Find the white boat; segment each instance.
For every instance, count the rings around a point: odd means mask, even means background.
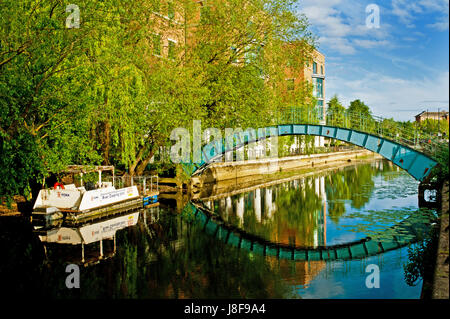
[[[88,190],[83,186],[77,187],[73,184],[64,185],[56,182],[52,188],[41,189],[33,208],[32,216],[34,220],[42,220],[46,222],[50,222],[63,218],[65,213],[70,219],[75,220],[101,213],[115,211],[119,210],[123,211],[133,207],[142,207],[142,201],[137,186],[132,186],[116,189],[114,185],[110,182],[102,182],[101,177],[102,170],[113,170],[113,167],[95,167],[94,170],[98,171],[99,179],[96,185],[96,189]],[[86,171],[84,167],[75,165],[70,167],[71,172],[80,172],[81,177]]]
[[[75,223],[95,219],[108,215],[125,212],[144,207],[154,207],[159,205],[158,199],[159,191],[159,180],[158,176],[145,176],[133,177],[128,181],[131,186],[115,189],[114,166],[99,166],[69,165],[64,172],[68,174],[79,174],[80,178],[80,188],[73,184],[63,185],[59,183],[55,183],[53,187],[40,190],[36,201],[33,208],[32,218],[36,227],[49,226],[59,226],[62,222]],[[87,190],[83,185],[83,175],[92,172],[98,172],[98,181],[93,190],[94,185],[87,183]],[[102,182],[102,171],[112,171],[112,182]],[[121,185],[125,184],[123,177],[118,177],[117,182]],[[139,180],[135,186],[134,183],[135,179]],[[153,179],[156,179],[156,189],[154,184]]]
[[[110,183],[102,183],[102,187],[92,190],[87,191],[83,186],[77,188],[74,184],[64,185],[58,184],[53,188],[41,189],[33,208],[33,218],[42,219],[48,221],[58,219],[63,217],[66,212],[75,219],[81,216],[86,216],[86,214],[105,210],[106,208],[110,210],[118,207],[125,208],[130,205],[135,206],[142,206],[142,202],[137,187],[133,186],[117,189]]]

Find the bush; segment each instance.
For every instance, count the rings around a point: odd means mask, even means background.
[[[449,145],[446,143],[442,143],[437,146],[437,149],[435,158],[438,162],[439,165],[434,170],[433,174],[437,179],[438,183],[441,184],[444,182],[449,180]]]

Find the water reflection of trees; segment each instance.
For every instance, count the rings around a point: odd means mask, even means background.
[[[57,298],[228,298],[286,298],[291,292],[277,261],[269,262],[262,256],[240,251],[217,240],[206,234],[195,224],[183,221],[179,217],[165,212],[157,222],[146,225],[141,219],[136,226],[117,232],[117,252],[115,257],[81,270],[81,290],[68,290],[65,285],[67,260],[57,258],[50,262],[43,260],[41,248],[35,240],[24,235],[32,232],[24,227],[0,227],[3,231],[0,236],[4,245],[4,261],[0,267],[3,278],[9,277],[5,282],[7,291],[14,295],[47,296]],[[245,200],[244,226],[272,237],[275,233],[279,241],[288,240],[291,244],[311,246],[315,230],[320,230],[320,216],[323,212],[324,193],[315,190],[316,175],[302,180],[272,187],[276,211],[270,217],[267,213],[261,221],[252,210],[252,197]],[[338,170],[326,176],[325,190],[330,218],[336,223],[345,212],[344,199],[356,208],[362,207],[369,201],[374,188],[373,176],[394,170],[387,164],[380,170],[368,164],[347,170]]]
[[[344,215],[346,211],[345,207],[346,201],[350,202],[351,207],[359,209],[365,206],[370,200],[374,190],[375,184],[373,177],[379,174],[383,174],[383,169],[388,170],[389,166],[385,165],[381,165],[382,171],[380,171],[371,164],[362,164],[349,169],[337,170],[332,173],[327,175],[327,181],[325,189],[328,202],[328,215],[335,224],[338,224],[340,218]]]
[[[117,237],[118,247],[116,257],[108,264],[102,264],[82,271],[86,276],[80,280],[89,298],[107,297],[116,298],[265,298],[273,297],[284,298],[289,290],[282,281],[279,273],[275,271],[265,262],[264,257],[250,254],[244,254],[232,247],[225,245],[204,233],[198,225],[184,222],[177,216],[165,213],[153,228],[158,229],[159,235],[154,237],[148,235],[142,222],[135,227],[119,233]]]
[[[271,241],[293,245],[315,246],[325,243],[325,209],[332,222],[338,225],[341,217],[346,214],[346,204],[358,210],[364,207],[374,196],[376,176],[382,176],[385,181],[387,175],[393,175],[393,179],[397,177],[398,168],[386,161],[378,161],[372,163],[360,164],[342,169],[337,169],[331,172],[311,176],[233,196],[229,200],[226,205],[216,201],[213,208],[217,212],[228,222],[236,226],[241,227],[247,232],[258,235]],[[261,215],[260,211],[261,207],[255,207],[260,203],[265,203],[267,199],[272,203],[273,211],[269,214],[265,212]],[[271,191],[269,198],[263,198],[267,196],[267,190]]]
[[[263,257],[240,253],[238,250],[217,241],[206,234],[195,224],[185,223],[177,216],[166,215],[158,222],[162,227],[163,234],[177,234],[176,238],[169,236],[149,238],[142,229],[133,231],[135,236],[140,236],[136,242],[130,240],[134,235],[128,232],[123,233],[121,250],[118,254],[116,269],[118,273],[116,277],[120,283],[121,289],[114,289],[118,295],[113,297],[131,297],[133,291],[138,290],[141,298],[164,298],[254,298],[283,297],[287,291],[279,277],[265,262]],[[145,264],[145,257],[150,252],[158,252],[154,261]]]

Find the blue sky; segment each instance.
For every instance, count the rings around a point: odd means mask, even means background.
[[[308,18],[312,30],[318,37],[318,49],[326,56],[326,102],[336,93],[346,107],[354,98],[364,101],[371,109],[374,115],[402,120],[414,120],[414,116],[423,110],[436,111],[444,109],[448,111],[449,101],[449,0],[360,0],[356,1],[344,0],[298,0],[298,11]],[[367,28],[366,23],[366,6],[375,3],[380,9],[380,28]]]

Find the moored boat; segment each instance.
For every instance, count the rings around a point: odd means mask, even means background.
[[[41,189],[34,205],[32,215],[34,219],[50,222],[64,217],[65,213],[71,219],[76,219],[90,215],[118,209],[124,210],[128,208],[137,207],[142,207],[142,202],[137,187],[133,186],[116,189],[111,183],[101,183],[99,188],[91,190],[87,190],[82,186],[77,188],[74,184],[64,185],[56,183],[53,188]]]

